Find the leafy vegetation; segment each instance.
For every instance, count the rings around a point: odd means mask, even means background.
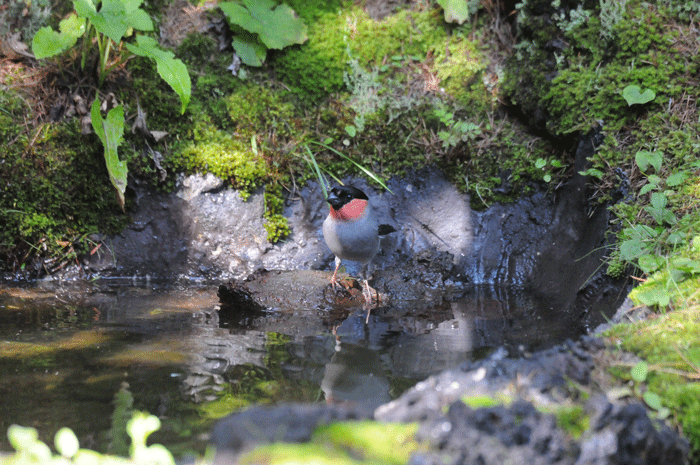
[[[174,465],[175,462],[171,454],[164,446],[157,444],[147,446],[146,442],[149,435],[160,428],[160,421],[157,417],[141,412],[135,412],[127,425],[127,431],[131,439],[130,454],[130,460],[114,456],[104,455],[94,451],[80,448],[78,440],[72,430],[64,427],[56,433],[54,442],[58,455],[54,456],[48,445],[38,439],[37,429],[15,425],[11,425],[7,432],[10,442],[16,451],[14,455],[3,457],[2,463],[22,465],[38,463],[47,464],[60,464],[71,463],[115,465],[120,464],[143,464]]]

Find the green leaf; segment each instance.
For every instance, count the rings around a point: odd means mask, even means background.
[[[38,440],[38,433],[36,429],[29,427],[25,427],[14,424],[8,428],[7,434],[9,441],[12,446],[16,451],[20,451],[28,449],[30,446]]]
[[[656,96],[654,92],[650,89],[646,89],[642,92],[640,87],[635,85],[631,85],[624,88],[622,92],[623,97],[627,102],[629,107],[636,104],[644,104],[654,100]]]
[[[535,163],[535,167],[539,169],[544,168],[542,167],[546,166],[547,162],[545,159],[539,158],[538,158]]]
[[[345,129],[346,133],[351,137],[355,137],[357,133],[357,131],[356,127],[352,125],[349,125],[345,127]]]
[[[274,10],[269,26],[260,35],[260,39],[267,47],[275,49],[280,49],[293,44],[301,44],[308,40],[306,32],[307,28],[300,19],[296,17],[294,10],[286,4],[282,4]],[[249,0],[245,3],[255,3],[255,0]]]
[[[639,361],[631,370],[631,375],[634,381],[638,383],[642,383],[646,380],[648,373],[648,364],[643,361]]]
[[[125,43],[125,46],[134,54],[150,58],[156,61],[158,73],[171,87],[179,96],[181,101],[181,113],[184,113],[191,96],[191,81],[185,64],[180,60],[174,58],[174,54],[170,51],[166,51],[159,48],[156,40],[150,37],[138,35],[136,44]]]
[[[646,171],[650,165],[654,167],[655,171],[658,173],[660,170],[663,158],[662,152],[658,151],[651,152],[647,151],[638,151],[635,156],[635,160],[638,166],[642,172],[646,172]]]
[[[622,242],[620,246],[620,256],[621,260],[630,262],[636,259],[642,255],[647,251],[647,247],[638,239],[630,239]]]
[[[63,427],[55,434],[54,441],[57,450],[63,457],[70,458],[76,455],[79,449],[79,443],[78,439],[74,433],[70,428]]]
[[[237,25],[251,33],[258,34],[261,41],[267,48],[280,49],[293,44],[302,44],[307,40],[306,27],[300,19],[296,17],[294,10],[286,4],[275,6],[275,2],[268,0],[243,0],[243,5],[235,2],[222,2],[219,6],[228,19],[229,23]]]
[[[59,23],[60,32],[57,32],[48,27],[41,28],[35,35],[32,41],[32,51],[37,59],[41,59],[59,54],[73,46],[79,37],[85,33],[85,19],[81,18],[73,13]]]
[[[437,3],[444,9],[444,17],[446,22],[454,22],[461,24],[468,20],[470,15],[470,10],[468,2],[465,0],[437,0]]]
[[[668,176],[668,177],[666,181],[667,186],[674,187],[675,187],[682,184],[688,176],[686,172],[676,172]]]
[[[658,192],[652,192],[650,202],[655,209],[664,209],[667,205],[668,199],[664,193]]]
[[[638,257],[638,264],[644,273],[650,274],[659,269],[665,262],[665,260],[657,255],[650,254],[646,254]]]
[[[552,178],[550,174],[545,174],[543,177],[543,179],[544,181],[549,183],[550,182]]]
[[[261,66],[266,58],[267,49],[264,45],[260,44],[255,36],[244,31],[244,33],[233,36],[232,45],[236,53],[241,59],[243,63],[249,66]]]
[[[601,170],[594,168],[590,168],[584,171],[579,171],[578,173],[583,176],[590,176],[594,177],[598,179],[603,179],[604,175],[604,174]]]
[[[667,307],[670,302],[670,297],[667,290],[657,285],[656,286],[644,287],[639,288],[639,291],[635,293],[635,298],[642,304],[650,307],[656,305],[663,307]]]
[[[102,142],[104,149],[104,155],[110,179],[113,185],[117,189],[120,206],[124,209],[125,200],[124,195],[127,183],[127,166],[125,161],[120,161],[117,150],[122,140],[124,128],[124,118],[123,109],[120,105],[109,111],[107,118],[103,120],[100,111],[100,104],[99,97],[96,97],[92,105],[91,111],[92,125],[95,132]]]
[[[645,403],[652,409],[657,411],[663,409],[662,401],[661,397],[657,394],[653,392],[647,391],[642,395],[642,397]]]
[[[132,454],[133,451],[145,448],[148,436],[159,429],[161,425],[160,420],[156,417],[140,411],[135,411],[131,419],[127,425],[127,432],[132,440]]]

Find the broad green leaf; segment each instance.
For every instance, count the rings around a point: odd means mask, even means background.
[[[646,254],[638,257],[638,264],[642,271],[648,275],[659,269],[663,265],[665,261],[663,258],[656,255],[650,254]]]
[[[218,5],[219,7],[226,16],[229,22],[239,26],[248,31],[255,34],[260,34],[263,29],[263,24],[253,16],[247,8],[236,2],[223,2]],[[258,3],[260,9],[265,10],[265,9],[270,10],[276,4],[269,0],[260,0]]]
[[[634,294],[634,300],[636,300],[640,303],[647,306],[652,306],[657,305],[661,307],[667,307],[670,302],[670,297],[667,290],[658,285],[653,285],[648,287],[640,287]]]
[[[104,149],[104,155],[110,179],[118,194],[120,205],[123,210],[125,201],[124,196],[127,183],[127,166],[125,161],[120,161],[117,150],[122,140],[124,128],[124,115],[122,106],[118,106],[109,111],[106,119],[103,119],[100,112],[100,102],[98,96],[92,104],[91,111],[92,125],[95,132],[103,143]]]
[[[467,0],[437,0],[437,3],[444,9],[444,17],[446,22],[454,22],[461,24],[468,20],[470,15],[470,9]]]
[[[125,46],[134,54],[150,58],[156,61],[158,73],[171,87],[179,96],[181,101],[181,113],[184,113],[191,96],[191,81],[185,64],[180,60],[174,58],[174,54],[170,51],[163,50],[159,48],[156,40],[150,37],[138,35],[136,44],[125,43]]]
[[[236,2],[223,2],[218,5],[227,17],[229,22],[239,26],[252,34],[258,34],[261,42],[269,48],[280,49],[293,44],[301,44],[307,40],[306,27],[303,23],[295,14],[294,10],[286,4],[276,6],[275,2],[270,0],[243,0],[243,5]]]
[[[633,239],[631,240],[627,240],[621,243],[620,248],[620,257],[622,260],[630,262],[636,259],[647,251],[647,247],[638,239]]]
[[[132,448],[133,450],[145,448],[148,436],[159,429],[161,425],[160,420],[156,417],[140,411],[135,411],[131,419],[127,424],[127,432],[132,440]]]
[[[652,192],[650,202],[655,209],[664,209],[667,205],[668,199],[664,193],[658,192]]]
[[[648,373],[648,364],[643,361],[639,361],[631,370],[631,375],[634,381],[638,383],[642,383],[646,380]]]
[[[352,125],[349,125],[345,127],[345,129],[346,133],[351,137],[355,137],[357,133],[357,131],[356,127]]]
[[[635,85],[631,85],[623,88],[622,94],[624,98],[627,102],[629,106],[637,104],[644,104],[654,100],[656,96],[654,92],[650,89],[646,89],[642,92],[640,87]]]
[[[662,401],[661,397],[657,394],[653,392],[647,391],[642,395],[642,397],[645,403],[652,409],[657,411],[663,408]]]
[[[668,176],[667,181],[666,179],[666,184],[671,187],[675,187],[682,184],[685,180],[687,178],[687,174],[688,173],[680,171],[682,172],[676,172]]]
[[[126,33],[129,27],[127,19],[127,15],[121,0],[102,0],[100,10],[91,14],[88,18],[98,32],[105,35],[111,39],[116,43],[119,43]],[[87,1],[85,0],[75,0],[78,1]]]
[[[658,173],[660,170],[663,158],[662,152],[658,151],[651,152],[647,151],[638,151],[635,156],[635,160],[637,164],[642,172],[646,172],[646,171],[650,165],[654,167],[655,171]]]
[[[269,23],[264,23],[266,26],[260,36],[261,41],[269,48],[276,49],[282,49],[287,46],[295,44],[301,44],[308,40],[306,31],[307,29],[301,20],[295,14],[294,10],[286,4],[282,4],[275,8]],[[254,3],[249,0],[245,3]]]
[[[14,424],[8,428],[7,435],[10,443],[15,450],[20,451],[28,449],[30,446],[38,440],[38,433],[35,428],[25,427]]]
[[[32,51],[37,59],[41,59],[59,54],[73,46],[79,37],[85,33],[85,19],[72,14],[59,23],[60,32],[57,32],[48,27],[41,28],[35,35],[32,42]]]
[[[76,455],[79,449],[79,443],[78,439],[74,433],[70,428],[63,427],[55,434],[54,443],[57,450],[63,457],[70,458]]]
[[[249,66],[261,66],[265,59],[267,50],[265,46],[259,43],[257,39],[254,35],[247,33],[235,35],[232,41],[232,46],[243,63]]]
[[[547,165],[545,164],[547,163],[545,159],[539,158],[538,158],[535,163],[535,167],[539,169],[540,169]]]
[[[640,196],[645,194],[659,187],[658,186],[658,185],[651,183],[650,183],[643,185],[639,192],[639,194]]]

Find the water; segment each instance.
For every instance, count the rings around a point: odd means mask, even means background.
[[[320,311],[302,309],[266,312],[240,320],[218,315],[216,286],[195,288],[87,286],[81,289],[0,288],[0,450],[11,450],[4,433],[12,423],[38,428],[42,439],[51,444],[54,432],[64,425],[74,429],[83,447],[109,451],[109,432],[117,392],[125,389],[133,398],[133,408],[157,414],[163,421],[163,429],[152,437],[180,455],[189,451],[202,452],[210,429],[216,419],[253,402],[316,401],[363,403],[375,406],[387,402],[427,376],[468,361],[485,357],[500,346],[522,352],[547,347],[586,331],[582,321],[548,305],[548,301],[512,289],[485,287],[472,289],[457,298],[422,304],[417,302],[373,310],[367,323],[364,309],[349,307]]]

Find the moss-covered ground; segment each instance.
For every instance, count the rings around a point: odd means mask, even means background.
[[[573,174],[572,159],[578,136],[602,125],[604,140],[585,169],[591,181],[591,202],[613,207],[618,247],[609,255],[608,272],[614,276],[631,275],[642,283],[631,296],[636,304],[654,308],[658,317],[641,323],[617,326],[606,335],[608,341],[645,359],[652,368],[647,389],[659,393],[671,417],[691,440],[696,461],[700,455],[699,350],[697,346],[700,273],[700,113],[698,109],[698,3],[681,0],[523,0],[509,12],[498,2],[484,1],[462,26],[445,22],[440,7],[420,1],[376,17],[356,3],[339,1],[288,1],[307,27],[306,43],[268,52],[266,64],[259,68],[243,67],[245,76],[230,74],[231,52],[220,52],[216,37],[196,31],[183,35],[173,51],[187,64],[194,89],[188,110],[180,116],[180,101],[146,58],[131,59],[111,73],[100,95],[112,91],[125,108],[129,125],[141,106],[150,129],[169,133],[154,148],[163,155],[164,180],[150,157],[143,155],[147,144],[129,130],[119,152],[129,165],[130,179],[164,190],[172,189],[177,173],[212,172],[246,194],[265,185],[269,240],[275,241],[289,233],[281,209],[284,190],[314,176],[305,159],[309,146],[320,166],[337,177],[357,173],[357,167],[314,141],[338,150],[385,178],[428,163],[443,167],[457,186],[469,193],[475,209],[523,195],[540,185],[553,189]],[[94,76],[81,73],[76,52],[36,66],[6,57],[0,64],[0,136],[4,142],[0,174],[0,270],[37,275],[53,271],[99,246],[97,233],[115,233],[128,222],[128,208],[122,212],[110,184],[97,137],[81,134],[79,118],[67,111],[77,94],[89,103],[95,96]],[[61,14],[39,18],[38,10],[28,8],[25,21],[11,26],[26,35],[42,22],[56,26],[66,7],[53,6]],[[647,102],[627,100],[622,92],[632,86],[653,93]],[[206,18],[221,18],[221,12],[190,5],[188,11]],[[153,2],[148,12],[159,19],[171,2]],[[630,370],[618,367],[611,372],[625,381]]]

